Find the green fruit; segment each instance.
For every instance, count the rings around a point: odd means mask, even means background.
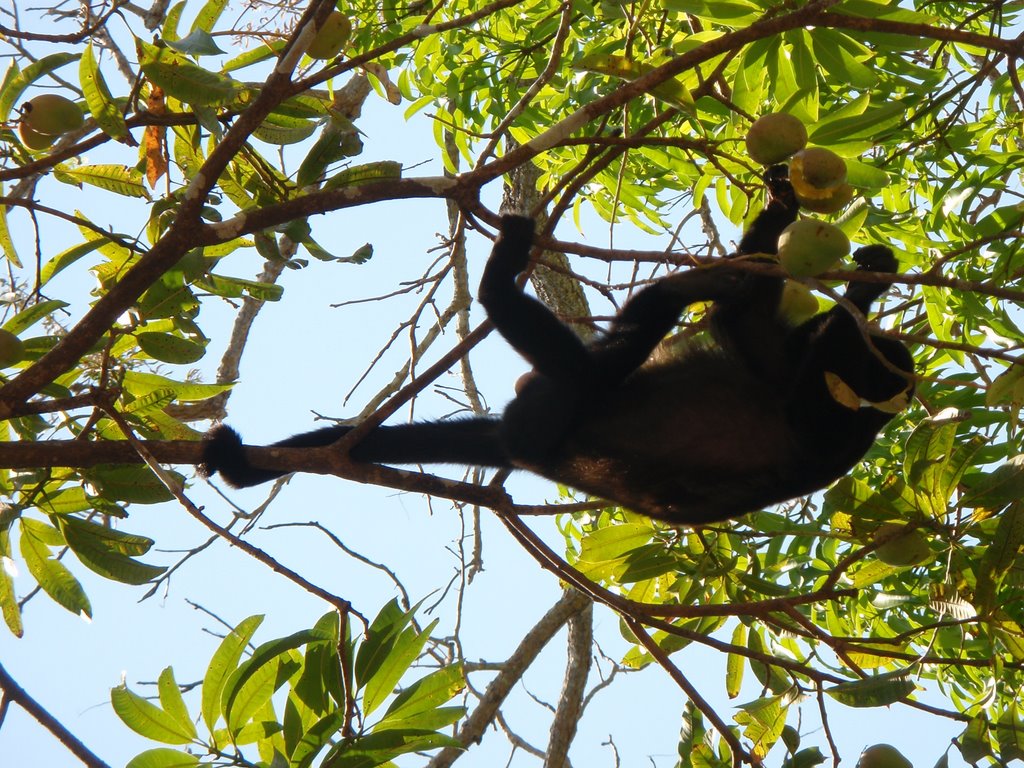
[[[778,256],[780,264],[787,272],[795,277],[812,277],[832,269],[850,250],[850,241],[842,230],[831,224],[811,219],[800,219],[787,226],[778,239]]]
[[[23,343],[17,336],[6,330],[0,329],[0,368],[7,368],[19,362],[23,359]]]
[[[818,300],[807,286],[802,283],[792,280],[785,280],[779,306],[780,315],[789,325],[796,326],[801,324],[817,313],[819,308]]]
[[[37,133],[56,136],[81,127],[84,122],[84,116],[81,108],[73,101],[57,94],[42,94],[33,98],[22,106],[22,121]]]
[[[889,565],[899,567],[908,567],[917,565],[931,559],[933,555],[928,543],[928,539],[918,530],[906,530],[906,526],[898,523],[889,523],[879,527],[874,534],[874,540],[887,539],[875,552],[876,557],[882,562]]]
[[[352,31],[352,23],[346,15],[338,11],[334,11],[328,16],[323,25],[317,32],[306,52],[309,57],[323,60],[332,59],[339,54],[342,48],[347,41]]]
[[[818,147],[814,147],[798,152],[791,160],[789,170],[790,181],[798,197],[804,199],[820,199],[831,196],[832,189],[845,183],[847,174],[845,161],[830,150]]]
[[[798,118],[784,113],[770,113],[760,117],[751,125],[746,137],[747,152],[751,159],[764,165],[772,165],[783,161],[805,148],[808,138],[806,128]]]
[[[40,133],[34,130],[23,120],[18,123],[18,131],[19,137],[24,146],[30,150],[36,151],[45,149],[49,147],[56,141],[58,137]]]
[[[819,198],[807,198],[796,192],[797,200],[803,208],[816,213],[828,214],[835,213],[841,210],[852,200],[854,193],[854,188],[848,184],[844,183],[827,190],[828,196]]]
[[[876,744],[866,748],[861,754],[855,768],[913,768],[912,763],[896,748],[888,744]]]

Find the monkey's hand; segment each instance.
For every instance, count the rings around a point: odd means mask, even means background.
[[[898,271],[898,262],[890,248],[880,245],[872,245],[859,248],[852,256],[858,266],[858,270],[864,271],[885,272],[894,273]]]
[[[507,214],[501,217],[499,238],[495,242],[490,259],[497,264],[501,265],[502,270],[517,274],[525,269],[529,261],[529,255],[534,239],[534,231],[535,225],[532,219],[524,216]]]

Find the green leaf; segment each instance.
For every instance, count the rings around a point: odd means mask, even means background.
[[[396,637],[392,646],[386,650],[386,654],[375,671],[366,682],[363,698],[364,711],[367,715],[374,711],[386,698],[392,694],[399,681],[420,654],[432,630],[439,621],[435,620],[420,633],[411,627]]]
[[[84,565],[104,577],[125,583],[136,585],[145,583],[163,573],[166,568],[148,565],[131,558],[126,552],[136,553],[144,541],[147,552],[153,541],[89,522],[63,515],[56,520],[70,548]]]
[[[167,48],[161,48],[136,39],[140,65],[147,78],[160,87],[169,95],[191,105],[206,106],[224,106],[231,102],[243,87],[230,77],[205,70],[192,63],[185,57]]]
[[[781,697],[775,696],[760,699],[740,707],[734,718],[740,725],[745,726],[743,734],[751,743],[752,755],[763,759],[780,737],[785,724],[788,708],[783,706]]]
[[[199,765],[199,758],[191,754],[167,748],[156,748],[140,753],[126,764],[126,768],[189,768]]]
[[[0,530],[0,607],[6,624],[11,633],[17,637],[23,637],[24,631],[20,609],[15,594],[12,575],[13,566],[9,528],[12,521],[8,521]]]
[[[225,63],[222,68],[222,72],[228,72],[247,67],[277,56],[283,50],[287,43],[286,39],[278,39],[269,42],[265,42],[255,48],[248,50]]]
[[[62,182],[79,186],[84,183],[127,197],[150,199],[150,194],[144,183],[140,169],[114,164],[104,164],[80,166],[76,167],[62,164],[54,168],[54,177]]]
[[[243,294],[247,294],[260,301],[279,301],[285,291],[281,285],[266,283],[239,278],[210,274],[197,280],[195,284],[216,295],[228,298],[240,298]]]
[[[175,393],[176,400],[183,402],[199,401],[211,398],[232,388],[232,384],[201,384],[189,382],[178,382],[166,377],[151,373],[138,371],[129,371],[124,375],[123,385],[126,391],[138,398],[157,390],[169,389]]]
[[[222,697],[222,711],[232,732],[237,733],[270,697],[283,681],[279,679],[278,673],[283,657],[290,656],[292,651],[308,643],[330,639],[327,633],[312,629],[298,632],[283,638],[276,639],[259,646],[250,658],[236,669],[225,685]]]
[[[361,142],[357,148],[354,142],[358,143],[358,130],[350,120],[333,114],[323,128],[320,136],[310,149],[296,173],[296,185],[301,189],[320,180],[329,165],[348,156],[358,154],[361,149]]]
[[[142,351],[153,358],[164,362],[176,364],[189,364],[199,360],[205,355],[205,346],[173,334],[154,332],[137,332],[135,336]]]
[[[22,264],[17,254],[16,248],[9,229],[6,206],[0,206],[0,248],[11,265],[17,268],[21,268]],[[0,187],[0,195],[4,191]]]
[[[29,571],[43,590],[58,604],[74,614],[92,617],[91,605],[82,586],[62,562],[56,559],[50,548],[54,533],[59,540],[59,534],[56,530],[39,521],[22,517],[20,546],[21,552]]]
[[[454,664],[436,671],[417,681],[398,694],[379,723],[378,728],[400,729],[404,728],[421,729],[437,729],[450,723],[444,722],[432,724],[432,713],[444,712],[448,714],[462,707],[450,708],[446,711],[438,708],[465,689],[465,680],[461,664]],[[455,714],[454,720],[461,715]]]
[[[125,139],[129,134],[123,114],[114,101],[93,53],[92,43],[90,41],[83,51],[79,66],[79,78],[87,106],[100,129],[116,140]]]
[[[413,620],[414,609],[405,612],[399,607],[397,599],[392,599],[380,609],[367,631],[367,638],[361,644],[355,656],[355,678],[358,688],[364,688],[374,676],[378,674],[393,649],[397,638],[404,628],[408,627]]]
[[[145,465],[135,466],[99,466],[82,472],[98,489],[104,498],[128,503],[151,504],[172,500],[173,495],[163,482]],[[184,488],[184,476],[176,472],[171,473]]]
[[[114,711],[129,728],[139,734],[156,741],[169,744],[185,744],[190,742],[194,735],[194,729],[183,728],[177,720],[157,706],[122,685],[111,689],[111,701]]]
[[[82,487],[68,487],[54,492],[49,489],[45,489],[37,503],[39,508],[47,513],[65,515],[90,510],[93,504]]]
[[[18,336],[36,323],[59,310],[69,306],[67,302],[56,300],[44,300],[29,306],[15,315],[3,324],[3,329]]]
[[[164,712],[175,720],[183,732],[189,732],[191,739],[195,739],[197,735],[194,722],[190,716],[178,685],[175,680],[172,667],[167,667],[161,673],[158,679],[158,689],[160,702]]]
[[[66,53],[55,53],[43,57],[29,65],[23,70],[19,72],[15,64],[8,71],[3,90],[0,94],[0,121],[4,122],[8,121],[15,103],[27,87],[38,79],[78,59],[78,54]]]
[[[200,31],[210,32],[220,17],[227,6],[229,0],[207,0],[197,15],[191,27],[191,32]]]
[[[96,241],[89,241],[74,246],[58,254],[45,263],[40,272],[40,283],[44,285],[57,274],[94,250],[100,247],[100,243]]]
[[[161,29],[160,36],[164,41],[177,40],[179,36],[178,31],[178,25],[186,4],[186,0],[179,0],[179,2],[174,4],[167,13]]]
[[[962,499],[962,504],[969,509],[981,507],[990,510],[998,510],[1010,503],[1024,497],[1024,454],[1017,454],[1006,459],[1004,463],[974,482]]]
[[[827,693],[842,704],[852,707],[882,707],[901,701],[912,694],[916,689],[915,683],[907,677],[908,671],[903,670],[896,672],[845,683],[841,683],[826,689]]]
[[[727,657],[726,680],[726,689],[728,697],[732,699],[738,697],[742,686],[745,657],[735,653],[729,653]],[[741,623],[734,629],[731,644],[740,647],[746,647],[746,627]]]
[[[383,765],[404,754],[446,747],[463,748],[462,743],[449,736],[433,732],[423,732],[408,730],[389,730],[373,733],[357,740],[350,745],[342,745],[329,754],[324,763],[332,768],[366,768],[370,766]]]
[[[262,124],[253,131],[253,136],[258,139],[267,143],[281,146],[298,143],[305,140],[317,130],[317,123],[310,120],[272,113]]]
[[[203,682],[201,702],[202,716],[209,730],[213,730],[221,713],[220,706],[226,681],[235,670],[247,644],[264,619],[264,615],[254,615],[243,620],[223,639],[208,665]]]
[[[185,37],[175,41],[164,41],[168,47],[185,54],[195,56],[224,54],[210,33],[204,30],[195,30]]]
[[[402,164],[397,161],[377,161],[375,162],[356,165],[343,170],[327,179],[324,185],[324,189],[333,189],[378,181],[385,181],[399,179],[402,175]]]
[[[988,722],[983,714],[972,717],[965,729],[954,742],[959,750],[965,761],[971,764],[978,764],[982,759],[993,755],[990,743]]]
[[[346,718],[344,710],[337,710],[322,717],[303,733],[290,756],[291,764],[299,768],[307,768],[321,751],[344,726]]]

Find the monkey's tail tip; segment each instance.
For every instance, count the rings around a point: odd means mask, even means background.
[[[242,449],[243,444],[239,433],[222,422],[213,426],[204,437],[201,455],[201,462],[198,467],[199,473],[204,477],[210,477],[220,472],[226,481],[233,484],[231,478],[236,475],[247,466]]]

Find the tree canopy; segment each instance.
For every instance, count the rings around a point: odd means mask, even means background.
[[[152,658],[152,687],[115,686],[110,703],[125,726],[153,742],[130,767],[445,765],[471,756],[497,723],[512,751],[557,767],[568,764],[578,723],[620,671],[654,668],[679,699],[678,766],[814,765],[857,757],[839,749],[831,718],[850,707],[920,710],[956,737],[952,745],[931,744],[930,759],[999,765],[1024,758],[1024,604],[1021,344],[1024,97],[1017,66],[1024,49],[1020,2],[669,0],[376,2],[183,0],[142,4],[111,0],[28,10],[13,2],[0,19],[7,68],[0,85],[0,250],[6,263],[0,300],[0,607],[9,635],[21,638],[52,609],[92,618],[89,594],[106,581],[120,582],[121,622],[132,622],[134,600],[167,592],[190,569],[213,581],[229,557],[249,558],[324,604],[321,617],[276,638],[259,631],[264,618],[210,605],[221,639],[198,680],[183,685],[166,659]],[[857,244],[889,244],[901,266],[878,325],[914,350],[917,394],[855,470],[822,493],[712,526],[676,529],[549,484],[544,504],[501,474],[420,472],[351,463],[339,449],[262,450],[266,465],[333,476],[330,493],[342,500],[357,482],[427,496],[437,525],[456,518],[457,575],[428,584],[404,582],[401,562],[377,563],[347,545],[347,521],[291,506],[281,481],[259,497],[214,490],[195,474],[203,433],[248,386],[240,362],[257,337],[256,318],[273,304],[303,308],[293,277],[345,285],[387,257],[384,289],[351,299],[345,327],[291,330],[327,343],[384,322],[380,351],[345,363],[344,378],[317,376],[317,409],[372,426],[413,413],[480,413],[499,406],[512,387],[488,392],[488,325],[471,299],[502,206],[536,215],[542,249],[532,289],[587,336],[635,289],[655,277],[722,258],[763,202],[762,166],[749,156],[745,137],[755,119],[767,113],[789,113],[807,127],[809,143],[844,158],[851,200],[826,218]],[[554,605],[536,604],[537,625],[519,631],[512,655],[485,659],[459,636],[463,602],[483,564],[481,519],[494,518],[545,579],[566,589]],[[548,641],[567,625],[568,661],[546,744],[527,744],[503,718],[508,696]],[[285,507],[309,542],[326,538],[357,568],[393,579],[393,599],[371,603],[355,583],[339,589],[309,559],[288,565],[267,548]],[[0,666],[0,727],[14,707],[27,712],[86,766],[104,766],[101,743],[47,713],[47,693],[23,686],[19,669]],[[307,427],[275,420],[282,402],[312,403],[301,372],[290,371],[261,417],[279,437]],[[443,214],[425,227],[443,236],[404,244],[425,261],[375,248],[391,215],[390,236],[411,237],[411,219]],[[209,531],[171,552],[143,504]],[[825,308],[836,301],[839,273],[802,279]],[[677,339],[685,344],[705,334],[703,305],[684,316]],[[601,631],[618,634],[627,651],[593,666]],[[710,681],[687,664],[696,652],[720,658],[725,673]],[[419,168],[414,141],[431,130],[431,162]],[[382,107],[407,121],[389,134],[377,120]],[[367,244],[339,251],[340,229]],[[367,375],[377,391],[344,395]],[[616,620],[595,631],[593,605]],[[604,227],[605,242],[581,236]],[[195,557],[212,546],[216,563]]]

